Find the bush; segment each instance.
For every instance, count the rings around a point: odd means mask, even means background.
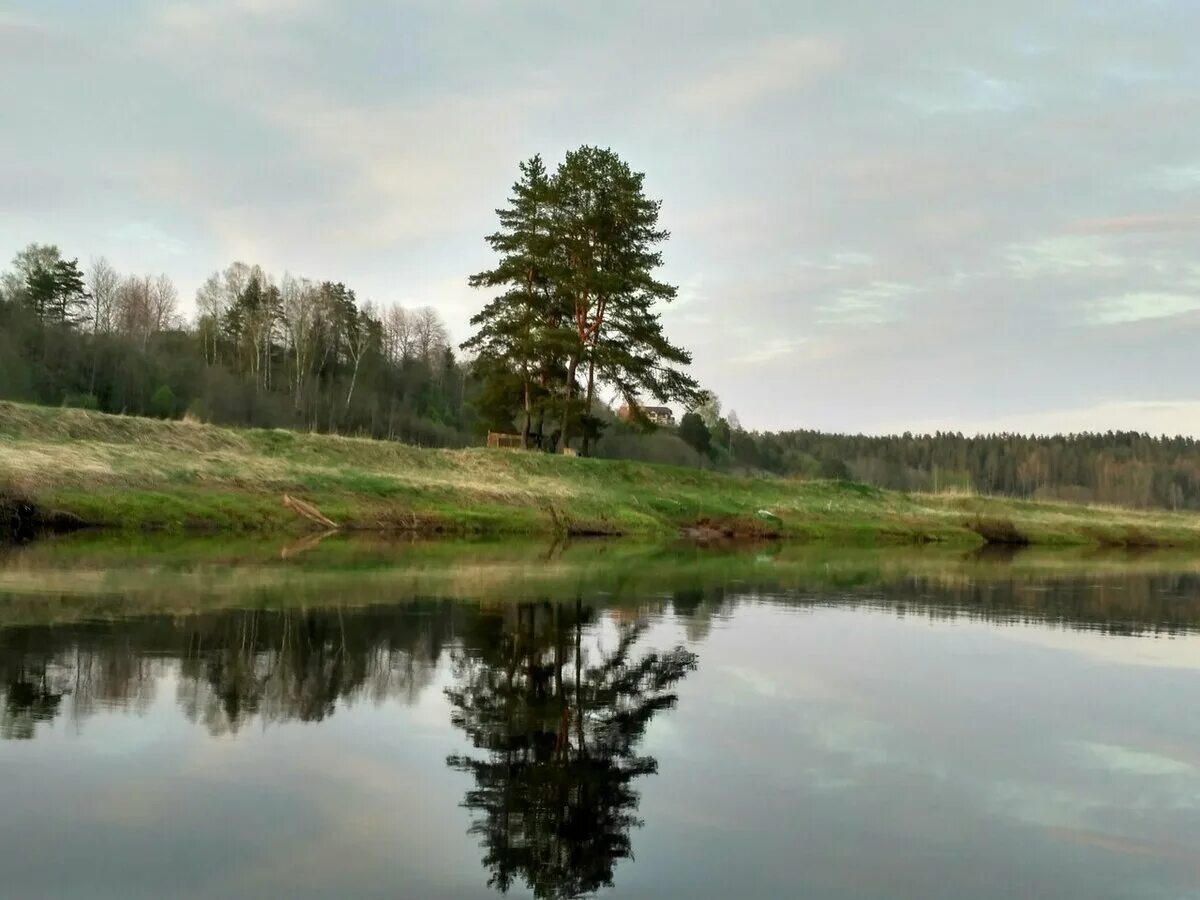
[[[100,405],[98,397],[92,393],[69,393],[64,396],[63,402],[63,406],[68,407],[89,410],[98,410]]]
[[[163,418],[172,418],[176,413],[177,400],[174,393],[168,385],[161,385],[152,395],[149,402],[149,411],[152,416]]]

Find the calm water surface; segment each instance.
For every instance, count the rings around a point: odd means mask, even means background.
[[[404,568],[278,561],[269,566],[219,559],[146,566],[12,556],[0,566],[0,896],[17,898],[242,897],[452,898],[609,896],[627,898],[1200,898],[1200,580],[1193,573],[1076,565],[1066,574],[1005,568],[852,566],[831,576],[831,561],[784,570],[759,554],[717,566],[700,555],[651,564],[594,559],[582,568],[532,561],[514,582],[512,565],[467,554],[461,564],[442,558],[415,584]]]

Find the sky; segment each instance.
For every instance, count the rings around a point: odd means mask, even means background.
[[[106,256],[120,271],[171,274],[188,309],[203,277],[237,259],[308,277],[345,281],[365,300],[437,307],[459,341],[484,298],[465,279],[492,262],[485,242],[522,159],[539,152],[552,164],[581,143],[611,147],[645,176],[671,233],[663,276],[679,287],[679,298],[662,312],[667,334],[694,353],[693,374],[751,429],[811,428],[851,432],[1139,430],[1200,435],[1200,4],[1193,0],[895,0],[808,0],[537,2],[530,0],[202,0],[196,1],[4,0],[0,22],[0,261],[32,241],[58,244],[68,257]]]

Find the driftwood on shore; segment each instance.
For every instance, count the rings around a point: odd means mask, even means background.
[[[283,498],[283,505],[309,520],[322,525],[329,529],[338,529],[340,526],[320,512],[314,505],[290,496],[284,493]]]

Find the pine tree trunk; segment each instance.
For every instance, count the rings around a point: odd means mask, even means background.
[[[586,395],[585,414],[590,415],[594,397],[594,379],[595,361],[594,356],[589,360],[588,369],[588,379]],[[585,457],[589,456],[590,446],[590,430],[585,430],[583,435],[582,454]]]
[[[527,366],[524,371],[524,418],[522,434],[522,448],[526,450],[530,449],[530,436],[532,420],[530,386],[530,381]]]

